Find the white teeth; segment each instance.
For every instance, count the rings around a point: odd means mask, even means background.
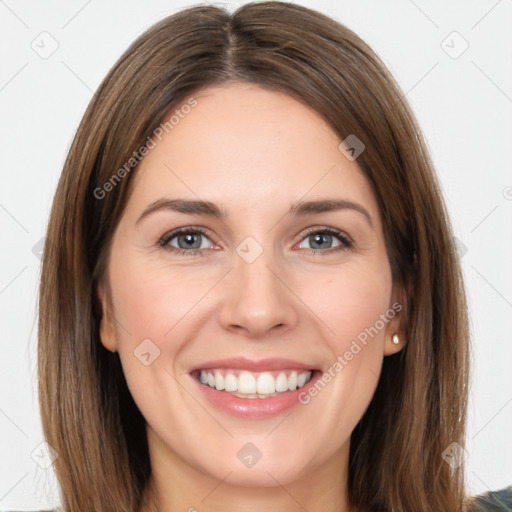
[[[218,390],[224,390],[224,378],[220,372],[216,371],[215,374],[215,385],[214,387]]]
[[[297,380],[297,387],[300,388],[304,386],[306,382],[307,378],[307,374],[306,373],[302,373],[298,375]]]
[[[295,371],[293,371],[288,378],[288,389],[291,391],[295,390],[297,387],[297,372]]]
[[[284,372],[281,372],[275,381],[275,390],[278,392],[283,392],[288,390],[288,380]]]
[[[243,398],[267,398],[288,391],[293,391],[304,386],[311,378],[313,372],[309,371],[298,372],[294,370],[282,371],[275,377],[276,373],[267,372],[255,373],[247,371],[238,372],[227,370],[202,370],[199,375],[199,379],[201,383],[219,391],[226,391]]]
[[[270,394],[275,392],[275,381],[272,375],[268,372],[264,372],[258,376],[256,389],[258,394]]]
[[[256,380],[254,376],[250,372],[244,371],[239,375],[238,380],[238,392],[246,394],[251,394],[256,393]]]
[[[224,381],[225,389],[225,391],[232,392],[237,391],[238,389],[238,381],[236,377],[232,374],[227,374]]]

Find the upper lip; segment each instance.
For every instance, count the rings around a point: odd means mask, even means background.
[[[257,360],[252,360],[242,357],[238,357],[236,358],[232,358],[207,361],[194,366],[190,369],[190,373],[200,370],[213,369],[237,369],[255,372],[261,372],[267,370],[295,369],[300,370],[311,370],[315,369],[312,365],[289,359],[281,358],[269,358]]]

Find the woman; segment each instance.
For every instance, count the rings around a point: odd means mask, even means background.
[[[65,511],[237,510],[456,511],[468,509],[463,472],[468,370],[468,321],[462,278],[439,186],[416,121],[395,81],[372,50],[349,29],[310,9],[278,1],[244,5],[232,15],[216,7],[193,7],[161,21],[136,40],[114,66],[92,99],[69,151],[52,209],[43,263],[40,302],[39,345],[40,400],[45,437],[58,454],[55,464]]]

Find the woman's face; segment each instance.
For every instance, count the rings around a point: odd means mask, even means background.
[[[105,311],[101,326],[101,343],[110,350],[118,350],[131,394],[146,419],[153,471],[224,480],[242,486],[284,486],[314,473],[337,474],[347,465],[350,434],[368,406],[376,386],[384,356],[401,349],[390,340],[399,331],[397,306],[377,202],[370,186],[357,164],[338,149],[341,140],[316,112],[286,95],[250,84],[232,84],[206,89],[194,95],[196,106],[180,110],[165,136],[157,137],[133,177],[133,190],[113,240],[105,278],[109,284],[98,289]],[[106,289],[110,289],[111,307],[107,303]]]

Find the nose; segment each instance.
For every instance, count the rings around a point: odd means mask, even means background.
[[[277,332],[282,333],[295,327],[298,321],[299,315],[297,309],[299,302],[280,271],[275,269],[276,265],[265,251],[251,264],[236,256],[234,267],[225,279],[223,299],[219,318],[224,329],[241,333],[252,338],[267,336],[271,333]]]

